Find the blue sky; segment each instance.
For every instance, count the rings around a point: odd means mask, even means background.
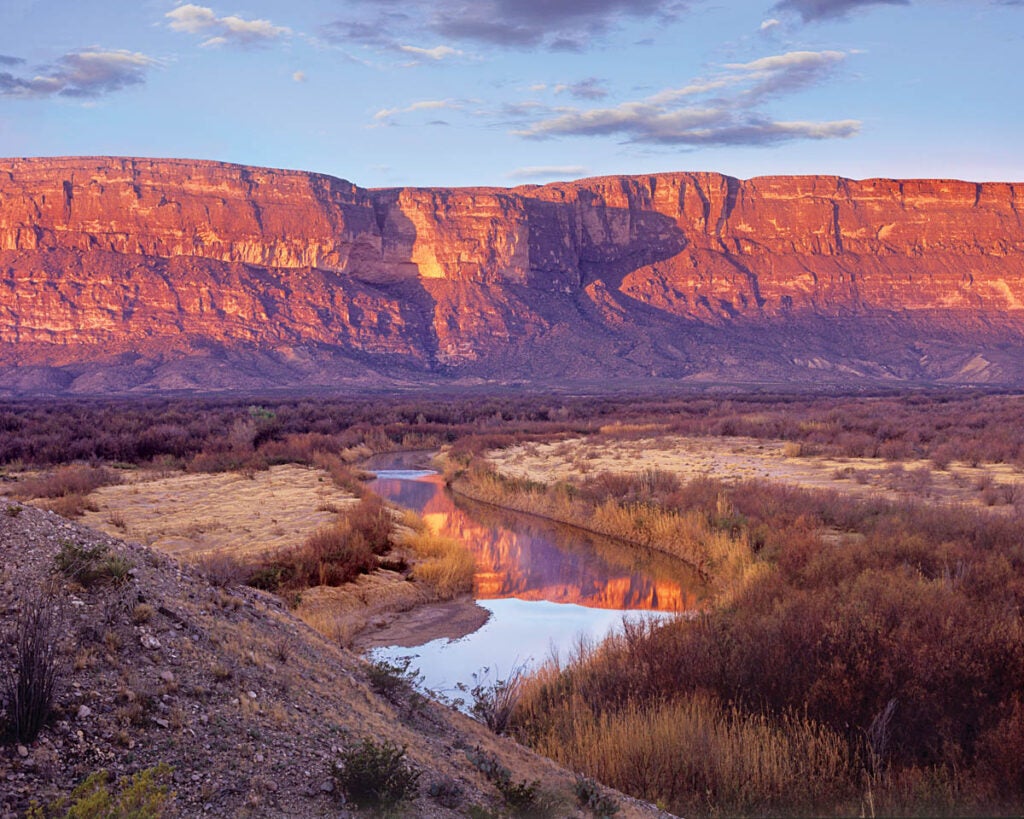
[[[0,156],[105,154],[202,158],[330,173],[368,187],[395,185],[509,185],[606,174],[708,169],[744,177],[772,174],[831,173],[852,177],[943,177],[1024,182],[1024,0],[541,0],[293,0],[287,3],[250,0],[183,3],[166,0],[4,0],[0,6]]]

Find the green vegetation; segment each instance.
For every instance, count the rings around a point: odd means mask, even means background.
[[[102,582],[122,583],[127,577],[132,565],[127,559],[115,554],[111,554],[109,547],[101,544],[90,546],[79,544],[69,540],[65,540],[60,543],[60,549],[55,558],[56,569],[85,588]]]
[[[405,759],[406,748],[398,746],[388,741],[378,743],[366,737],[359,745],[343,753],[331,770],[341,790],[352,803],[361,808],[373,808],[389,811],[403,801],[416,796],[420,772],[412,769]]]
[[[493,783],[513,817],[525,819],[551,819],[562,814],[564,806],[558,797],[542,789],[539,781],[513,781],[511,771],[500,763],[496,756],[478,747],[465,752],[467,760]],[[481,816],[491,816],[490,812],[480,812]]]
[[[27,814],[27,819],[156,819],[169,815],[174,796],[169,789],[169,781],[172,771],[170,766],[163,763],[129,776],[121,778],[111,787],[109,771],[102,770],[89,775],[70,795],[46,807],[34,805]]]

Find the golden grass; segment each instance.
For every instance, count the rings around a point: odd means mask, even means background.
[[[476,566],[474,556],[460,541],[427,531],[413,531],[402,539],[402,545],[411,549],[417,558],[412,571],[413,578],[432,587],[438,600],[448,600],[472,591]]]
[[[326,471],[297,465],[281,465],[246,476],[238,473],[177,473],[169,476],[140,472],[131,475],[131,482],[100,488],[88,497],[98,509],[85,514],[83,523],[118,537],[125,537],[125,527],[130,538],[175,555],[198,555],[224,551],[241,558],[272,550],[299,546],[315,530],[334,522],[336,515],[326,508],[346,509],[354,503],[353,496],[336,486]]]
[[[772,810],[812,809],[816,806],[847,801],[857,793],[856,771],[846,742],[838,734],[802,716],[790,713],[774,719],[762,714],[748,714],[723,705],[710,696],[697,695],[645,708],[632,704],[616,714],[593,715],[577,693],[562,712],[569,715],[531,743],[540,753],[613,787],[669,807],[681,815],[693,812],[759,815]]]

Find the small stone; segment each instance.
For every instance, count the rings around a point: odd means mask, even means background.
[[[23,758],[28,757],[29,751],[27,747],[23,745],[18,745],[17,748],[18,755]]]
[[[159,726],[163,728],[169,728],[169,723],[167,720],[160,718],[153,718],[153,722]]]
[[[84,719],[88,717],[92,714],[92,710],[88,706],[83,704],[78,708],[77,715],[77,719]]]
[[[161,648],[161,644],[157,638],[150,634],[143,634],[140,638],[140,642],[143,647],[152,650],[156,650]]]
[[[321,792],[329,794],[334,792],[335,786],[333,780],[324,780],[320,785],[320,790]]]
[[[253,700],[257,699],[257,693],[253,691],[249,691],[248,693],[248,697]]]
[[[164,682],[170,684],[175,681],[175,677],[173,673],[169,670],[165,670],[160,673],[159,678]]]
[[[264,758],[263,754],[257,752],[254,756],[254,761],[257,763],[262,763],[264,762]]]

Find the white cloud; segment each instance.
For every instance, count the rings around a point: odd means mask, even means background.
[[[306,81],[307,77],[305,72],[300,70],[301,71],[296,71],[292,74],[292,78],[294,82],[298,83],[302,83]]]
[[[205,47],[214,47],[227,44],[234,44],[243,46],[264,45],[274,40],[292,33],[290,28],[276,25],[269,20],[261,19],[247,20],[238,16],[218,17],[212,8],[191,4],[186,4],[178,7],[164,15],[170,20],[169,27],[175,31],[209,37],[200,44]]]
[[[444,58],[454,56],[460,56],[464,52],[445,45],[440,45],[430,49],[407,45],[402,45],[398,48],[404,52],[437,61],[443,60]]]
[[[859,132],[860,122],[853,119],[821,121],[777,121],[759,109],[767,100],[823,81],[849,55],[836,51],[795,51],[762,58],[750,62],[725,64],[719,77],[696,80],[679,88],[667,89],[641,100],[632,100],[601,108],[545,107],[539,111],[524,111],[521,120],[525,125],[513,133],[530,138],[549,138],[561,136],[620,136],[630,142],[667,145],[765,145],[798,139],[825,139],[849,137]]]
[[[457,110],[463,107],[462,103],[456,100],[445,99],[443,100],[423,100],[414,102],[404,107],[387,108],[378,110],[374,115],[373,119],[380,125],[392,123],[393,118],[401,114],[410,113],[419,111],[448,109]]]
[[[775,18],[770,18],[763,21],[760,25],[759,30],[763,32],[767,31],[780,25],[781,21]]]
[[[28,76],[18,76],[8,72],[0,72],[0,96],[29,98],[36,97],[59,96],[79,98],[93,98],[131,86],[144,83],[146,73],[150,68],[160,65],[159,61],[142,53],[123,50],[106,50],[94,47],[66,53],[54,64],[38,69],[39,73]]]
[[[779,55],[775,55],[763,58],[746,63],[730,63],[723,66],[728,69],[764,73],[790,69],[814,68],[839,62],[847,56],[845,52],[833,51],[795,51]]]

